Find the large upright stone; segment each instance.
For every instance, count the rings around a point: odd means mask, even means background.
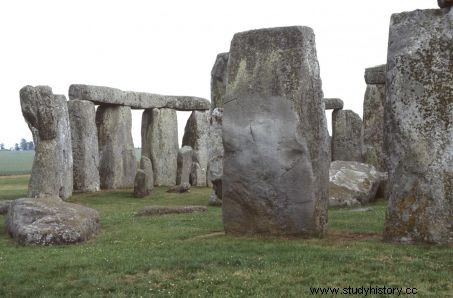
[[[180,185],[184,183],[190,183],[190,176],[192,168],[192,163],[193,151],[191,147],[189,146],[184,146],[179,150],[177,160],[177,168],[176,185]]]
[[[223,165],[224,151],[222,137],[222,126],[223,108],[216,108],[212,110],[210,117],[210,125],[208,141],[208,154],[209,158],[208,163],[208,181],[212,184],[213,190],[210,199],[210,204],[217,205],[221,205],[222,195],[222,187]]]
[[[226,90],[227,72],[227,68],[229,53],[221,53],[217,55],[216,60],[211,72],[211,109],[218,108],[223,108],[225,92]]]
[[[207,171],[208,161],[209,117],[209,111],[193,111],[186,124],[185,129],[185,133],[183,137],[182,144],[184,146],[190,146],[193,150],[193,163],[190,184],[196,186],[207,186]]]
[[[364,98],[363,109],[363,159],[365,163],[373,165],[380,171],[386,171],[384,148],[384,114],[385,92],[385,65],[366,69],[365,78],[377,72],[381,76],[380,72],[383,68],[383,74],[384,80],[373,79],[375,80],[368,79],[367,82],[372,82],[374,83],[368,83],[367,86]],[[376,71],[377,68],[380,71]]]
[[[392,15],[391,19],[387,66],[387,91],[385,107],[384,146],[388,157],[387,164],[389,175],[387,196],[389,202],[385,225],[384,238],[389,241],[406,242],[453,243],[453,54],[453,10],[419,10]]]
[[[97,109],[96,116],[96,123],[98,131],[99,145],[100,167],[99,167],[101,187],[103,189],[132,188],[134,185],[134,179],[136,174],[137,166],[135,155],[135,151],[131,132],[132,120],[131,109],[124,106],[102,105]]]
[[[332,148],[331,152],[333,161],[337,160],[346,161],[355,161],[362,162],[362,150],[363,136],[362,121],[359,115],[350,110],[336,110],[332,112]]]
[[[172,109],[148,109],[143,112],[141,132],[142,138],[142,155],[151,159],[154,177],[154,185],[159,186],[172,186],[176,184],[177,162],[177,157],[179,149],[178,140],[178,132],[176,111]]]
[[[96,124],[95,120],[96,116],[95,106],[93,102],[78,100],[73,100],[68,102],[68,108],[71,131],[73,159],[73,169],[74,191],[85,192],[92,192],[99,191],[100,187],[99,166],[99,159],[98,138]]]
[[[256,30],[235,34],[231,44],[228,68],[228,81],[223,113],[223,140],[225,152],[223,178],[223,221],[226,232],[234,234],[247,234],[300,235],[311,236],[323,234],[326,228],[328,195],[329,163],[327,144],[328,139],[324,106],[313,29],[306,27],[286,27]]]
[[[54,95],[51,88],[47,86],[25,86],[20,91],[20,98],[22,113],[34,136],[38,141],[35,148],[35,155],[28,190],[28,196],[33,198],[38,197],[57,196],[63,199],[67,199],[72,195],[73,185],[73,163],[71,141],[71,135],[67,103],[64,95]]]

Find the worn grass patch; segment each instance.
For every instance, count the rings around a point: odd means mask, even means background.
[[[101,232],[95,239],[79,245],[46,247],[19,247],[4,233],[4,216],[0,216],[0,297],[61,297],[65,296],[168,297],[303,297],[310,296],[310,287],[350,287],[371,286],[416,287],[420,296],[445,297],[452,296],[453,252],[451,247],[419,245],[398,245],[381,242],[385,207],[383,202],[372,205],[372,212],[353,212],[347,209],[329,210],[329,234],[323,239],[310,240],[254,237],[232,237],[222,233],[221,208],[209,207],[207,212],[183,214],[172,214],[154,217],[138,217],[134,214],[145,206],[163,206],[206,205],[210,192],[208,188],[192,188],[190,193],[178,194],[166,193],[166,188],[157,188],[152,195],[143,199],[133,198],[131,190],[74,195],[70,201],[98,209],[101,217]],[[13,188],[21,195],[26,193],[27,179],[22,176],[10,179],[0,178],[0,200],[11,198],[12,192],[4,194]]]

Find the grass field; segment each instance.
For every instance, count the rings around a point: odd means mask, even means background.
[[[80,245],[52,247],[21,247],[16,245],[4,231],[4,216],[0,216],[0,297],[60,297],[64,296],[167,297],[310,297],[310,287],[360,287],[377,286],[417,288],[418,297],[453,297],[453,251],[451,247],[420,245],[399,245],[383,243],[381,239],[385,208],[384,202],[374,204],[369,212],[356,212],[346,209],[329,210],[329,234],[323,239],[302,240],[296,239],[225,236],[222,232],[221,209],[212,207],[205,213],[169,215],[157,217],[135,217],[134,213],[146,205],[205,205],[211,190],[204,188],[195,188],[188,194],[167,194],[163,188],[157,188],[151,196],[144,199],[134,199],[129,190],[74,195],[70,201],[94,208],[100,212],[102,228],[100,233],[95,239]],[[25,196],[28,176],[0,177],[0,200]]]

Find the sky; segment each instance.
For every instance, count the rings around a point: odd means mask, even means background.
[[[148,92],[172,95],[192,95],[210,99],[210,75],[217,53],[227,52],[234,33],[254,29],[297,25],[308,26],[314,29],[316,36],[317,52],[320,65],[324,96],[342,98],[345,104],[344,109],[350,109],[362,116],[364,91],[366,87],[363,76],[365,68],[386,63],[389,23],[391,14],[418,9],[437,8],[437,0],[317,0],[230,0],[226,1],[174,0],[157,1],[73,0],[15,0],[0,2],[0,142],[10,148],[23,137],[31,141],[31,134],[21,114],[19,91],[25,85],[50,85],[56,94],[67,94],[69,85],[77,83],[107,86],[127,90]],[[132,132],[135,146],[140,146],[141,111],[136,109],[133,113],[133,127]],[[178,127],[181,140],[189,112],[178,112]],[[326,113],[330,126],[330,112]]]

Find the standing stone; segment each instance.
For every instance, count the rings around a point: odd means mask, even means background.
[[[211,109],[218,108],[223,108],[225,94],[227,81],[227,68],[229,53],[221,53],[217,55],[216,60],[211,72]]]
[[[38,141],[35,148],[35,155],[28,190],[28,196],[32,198],[38,197],[57,196],[63,199],[67,199],[72,195],[73,185],[73,165],[70,127],[67,103],[64,95],[54,95],[51,88],[47,86],[25,86],[20,91],[20,98],[22,113],[27,123],[32,129],[33,134],[38,136]]]
[[[148,190],[151,191],[154,187],[154,177],[153,173],[152,164],[151,160],[147,157],[146,156],[142,156],[140,162],[140,169],[144,171],[146,175],[147,181]]]
[[[387,91],[385,107],[384,145],[387,156],[387,166],[389,174],[387,197],[389,202],[384,231],[384,239],[388,241],[403,242],[453,243],[453,83],[453,10],[418,10],[393,15],[391,19],[387,66]]]
[[[336,110],[332,112],[332,128],[333,132],[332,137],[332,160],[351,161],[355,161],[362,162],[362,150],[363,136],[362,121],[359,115],[350,110]]]
[[[95,120],[96,116],[95,106],[92,102],[80,100],[73,100],[68,102],[68,108],[71,131],[73,159],[73,169],[74,191],[85,192],[94,192],[99,191],[100,187],[99,166],[99,159],[98,138],[96,124]]]
[[[209,133],[209,111],[193,111],[186,124],[185,131],[182,142],[182,146],[190,146],[193,150],[193,158],[191,178],[191,185],[198,186],[207,186],[208,145]]]
[[[179,149],[178,139],[177,115],[175,110],[171,109],[148,109],[143,112],[141,133],[142,137],[142,155],[151,159],[154,177],[154,185],[159,186],[172,186],[176,184],[177,162],[177,157]]]
[[[209,158],[208,165],[208,180],[212,184],[213,190],[209,200],[209,205],[221,205],[222,195],[222,187],[223,165],[224,151],[223,147],[222,134],[222,126],[223,108],[216,108],[211,112],[210,119],[210,125],[208,143],[208,154]]]
[[[177,168],[176,185],[180,185],[184,183],[189,183],[190,174],[192,169],[192,159],[193,151],[191,147],[189,146],[184,146],[179,150],[177,160]]]
[[[136,173],[137,167],[135,152],[131,131],[132,123],[131,107],[108,105],[102,105],[97,109],[96,116],[96,123],[98,132],[99,144],[100,167],[99,167],[101,187],[103,189],[132,188],[134,185],[134,178]]]
[[[223,124],[223,141],[225,152],[222,184],[223,190],[223,219],[225,231],[232,234],[249,234],[300,235],[311,236],[322,235],[325,231],[327,219],[329,164],[326,121],[313,29],[306,27],[286,27],[256,30],[235,34],[231,44],[228,68],[228,82],[224,105]]]
[[[134,197],[138,198],[142,198],[147,196],[150,192],[149,191],[148,180],[149,182],[147,175],[144,170],[140,169],[138,169],[135,177],[134,186]]]

